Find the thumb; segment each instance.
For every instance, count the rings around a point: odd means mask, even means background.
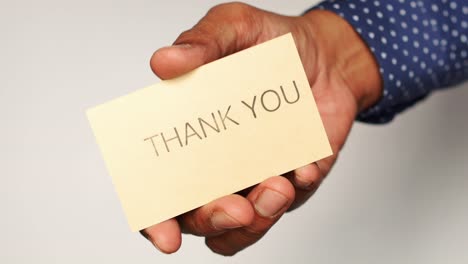
[[[153,55],[150,62],[151,67],[154,73],[162,79],[170,79],[179,76],[207,63],[254,45],[258,41],[261,30],[262,12],[260,10],[248,5],[240,3],[231,3],[227,4],[222,4],[214,7],[191,29],[182,33],[177,39],[172,46],[162,48],[156,51]]]

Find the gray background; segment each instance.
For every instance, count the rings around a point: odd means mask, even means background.
[[[299,210],[287,215],[257,244],[232,258],[224,258],[211,253],[200,238],[185,236],[180,252],[170,256],[160,254],[138,234],[130,231],[85,116],[85,109],[158,81],[147,64],[155,48],[170,44],[180,32],[192,26],[211,6],[222,1],[89,1],[1,1],[0,5],[0,172],[2,181],[0,185],[0,263],[286,263],[420,263],[468,263],[468,163],[467,86],[438,93],[386,126],[356,125],[336,167],[313,199]],[[317,1],[296,0],[292,1],[248,1],[260,7],[285,14],[298,14]]]

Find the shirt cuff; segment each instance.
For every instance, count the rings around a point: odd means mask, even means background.
[[[372,123],[385,123],[391,121],[396,114],[404,110],[429,95],[432,90],[461,81],[466,74],[466,49],[466,42],[460,41],[463,31],[459,32],[454,29],[457,25],[453,23],[449,29],[444,30],[445,20],[449,20],[453,16],[458,16],[458,21],[463,21],[462,6],[458,6],[458,11],[448,5],[442,6],[433,3],[438,1],[427,1],[432,3],[424,4],[425,1],[400,1],[356,0],[341,1],[337,0],[328,0],[311,9],[319,8],[333,12],[344,18],[354,28],[371,50],[379,66],[379,70],[383,81],[383,95],[377,103],[357,116],[357,120]],[[452,57],[453,61],[447,58],[450,50],[459,55]],[[450,32],[458,32],[458,38],[452,38]],[[448,34],[442,33],[449,30]]]

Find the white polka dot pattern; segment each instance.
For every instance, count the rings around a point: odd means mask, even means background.
[[[373,52],[378,63],[384,84],[383,96],[378,103],[369,109],[359,114],[357,119],[363,121],[371,123],[384,123],[392,120],[395,115],[425,97],[432,91],[436,89],[452,86],[468,79],[468,0],[347,0],[330,0],[321,3],[316,8],[324,9],[337,13],[349,22],[361,36]]]

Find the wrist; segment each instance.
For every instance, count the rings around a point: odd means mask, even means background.
[[[358,111],[364,110],[375,104],[381,96],[383,83],[379,71],[378,65],[370,49],[350,24],[345,20],[332,12],[320,10],[314,10],[305,14],[304,17],[307,21],[317,47],[318,53],[319,67],[324,67],[328,70],[330,74],[338,74],[338,77],[343,79],[350,91],[355,96]]]

